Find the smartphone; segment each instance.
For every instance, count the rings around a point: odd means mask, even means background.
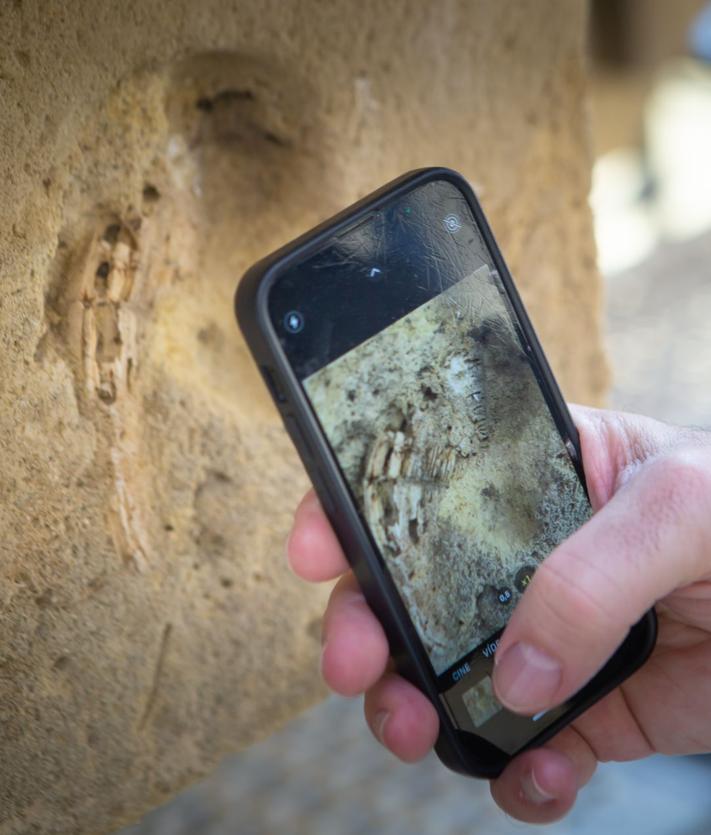
[[[657,625],[652,611],[639,621],[604,668],[568,702],[530,718],[507,711],[496,699],[492,689],[493,660],[502,629],[541,561],[591,516],[577,432],[474,193],[462,176],[448,169],[427,168],[400,177],[253,266],[239,283],[235,309],[244,336],[372,610],[383,623],[398,672],[428,695],[441,720],[436,752],[448,767],[468,775],[495,778],[515,754],[545,741],[644,663],[654,644]]]

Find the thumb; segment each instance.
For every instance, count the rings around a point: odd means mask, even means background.
[[[675,589],[690,584],[711,570],[711,463],[707,447],[674,449],[642,465],[598,513],[543,561],[514,612],[497,649],[493,682],[498,699],[513,711],[530,714],[563,702],[592,678],[622,642],[630,629],[652,605]]]

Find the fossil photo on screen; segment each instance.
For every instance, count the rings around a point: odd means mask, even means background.
[[[588,501],[517,337],[497,273],[487,264],[305,379],[304,386],[438,675],[446,670],[503,625],[538,563],[590,516]]]

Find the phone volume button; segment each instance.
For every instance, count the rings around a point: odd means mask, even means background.
[[[283,415],[284,424],[287,431],[297,449],[303,458],[311,461],[314,457],[311,445],[307,440],[293,415],[287,413]]]
[[[274,400],[281,404],[286,403],[288,398],[284,392],[276,371],[268,366],[260,366],[260,370],[270,392]]]
[[[306,468],[323,507],[327,514],[332,517],[334,512],[334,506],[327,488],[316,462],[317,457],[310,442],[308,441],[301,428],[291,413],[283,414],[284,425],[299,453]]]

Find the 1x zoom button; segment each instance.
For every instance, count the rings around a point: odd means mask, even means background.
[[[287,398],[282,388],[275,371],[266,366],[260,366],[260,370],[265,381],[274,400],[279,403],[283,403],[287,402]]]

